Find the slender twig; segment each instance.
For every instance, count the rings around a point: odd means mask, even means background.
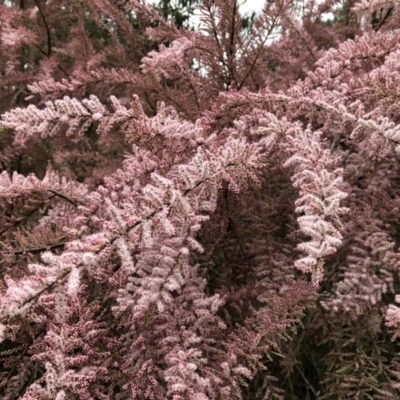
[[[266,42],[276,25],[275,26],[279,14],[277,14],[274,19],[274,20],[271,24],[271,26],[267,32],[264,39],[261,44],[260,47],[260,51],[257,52],[255,57],[252,62],[249,69],[242,80],[242,81],[239,85],[238,90],[240,90],[246,81],[249,76],[252,72],[255,65],[260,56]],[[282,9],[278,10],[281,11],[281,10]]]
[[[47,48],[48,46],[47,52],[47,56],[50,56],[52,51],[52,45],[50,31],[48,24],[41,8],[37,0],[34,0],[35,4],[38,9],[44,24],[47,36]]]
[[[34,300],[38,298],[45,292],[51,289],[58,284],[62,283],[64,280],[69,274],[71,270],[71,268],[66,268],[63,272],[58,278],[48,285],[47,285],[39,291],[34,295],[26,300],[21,304],[21,308],[22,308]],[[7,319],[8,315],[4,315],[0,320],[0,322],[4,322]]]
[[[41,203],[36,207],[28,214],[22,218],[17,221],[13,224],[5,228],[1,231],[0,230],[0,235],[2,235],[9,230],[16,227],[32,215],[43,206],[47,203],[44,201]],[[53,196],[48,199],[49,200],[50,200],[55,196]]]
[[[54,194],[54,195],[63,199],[70,203],[76,207],[78,207],[78,203],[71,199],[65,195],[57,191],[52,189],[48,189],[48,191]]]
[[[67,242],[62,242],[64,243],[53,244],[41,247],[28,249],[23,250],[11,251],[0,251],[0,254],[14,254],[19,255],[17,254],[34,253],[63,247],[66,243]]]
[[[302,377],[310,390],[311,390],[314,395],[317,400],[318,398],[318,394],[315,390],[311,384],[305,376],[301,370],[301,369],[296,362],[296,367]]]

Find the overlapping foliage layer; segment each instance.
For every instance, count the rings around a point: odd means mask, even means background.
[[[182,27],[186,17],[163,2],[163,13],[177,16],[166,20],[156,9],[139,0],[84,0],[77,2],[49,0],[0,1],[0,168],[0,398],[5,400],[134,399],[212,400],[253,399],[398,399],[400,387],[400,281],[400,57],[399,2],[387,1],[267,1],[261,13],[242,18],[239,0],[203,0],[197,8],[201,23],[196,31]]]

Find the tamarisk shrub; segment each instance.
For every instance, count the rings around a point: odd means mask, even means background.
[[[46,0],[0,1],[1,162],[0,185],[0,398],[5,399],[43,400],[80,399],[171,399],[176,400],[241,399],[398,399],[400,387],[400,287],[399,283],[400,201],[400,39],[398,1],[384,1],[301,3],[289,0],[266,2],[262,11],[243,24],[239,0],[204,0],[197,7],[201,22],[198,30],[178,29],[172,19],[165,20],[153,7],[137,0],[87,0],[71,3]]]

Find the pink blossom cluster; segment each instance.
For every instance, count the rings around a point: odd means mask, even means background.
[[[246,19],[237,0],[203,0],[196,6],[201,22],[197,30],[179,28],[154,7],[137,0],[86,0],[61,6],[52,0],[0,1],[0,359],[0,398],[12,400],[137,399],[168,400],[295,399],[398,399],[400,394],[400,251],[400,39],[398,2],[381,0],[305,2],[286,0],[266,1],[262,11]]]

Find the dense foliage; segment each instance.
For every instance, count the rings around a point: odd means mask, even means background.
[[[396,1],[266,1],[261,13],[242,17],[238,0],[204,0],[196,7],[201,23],[195,31],[186,24],[195,1],[179,1],[185,10],[162,0],[157,9],[139,0],[0,0],[0,316],[0,398],[5,400],[144,399],[202,400],[269,399],[397,399],[400,395],[400,220],[400,4]]]

